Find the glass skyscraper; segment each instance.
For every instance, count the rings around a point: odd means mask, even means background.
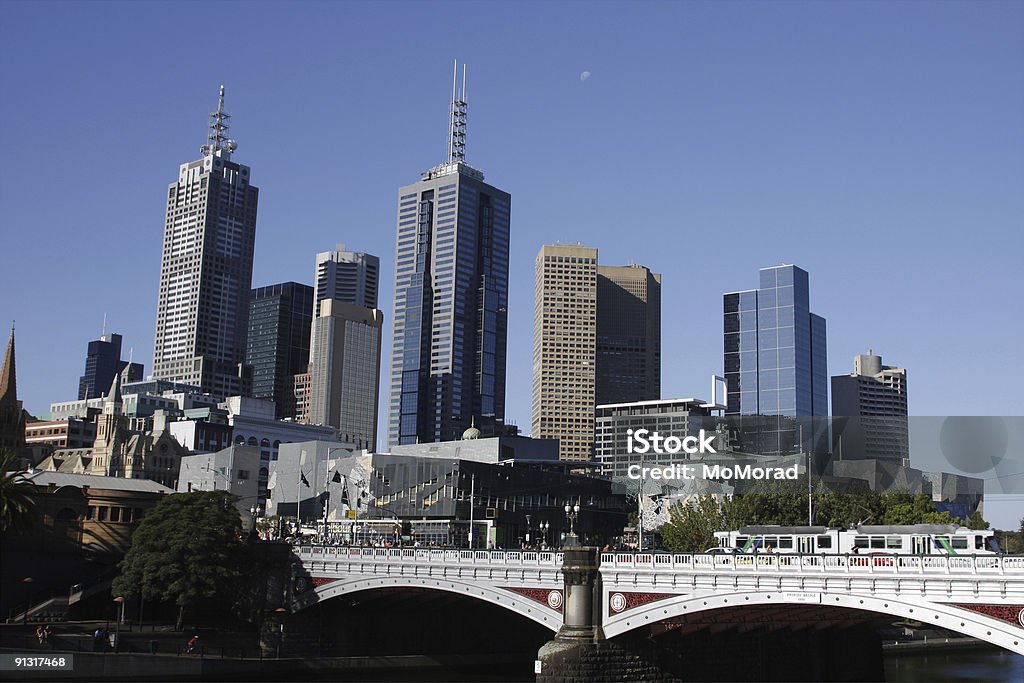
[[[295,417],[296,409],[293,387],[295,374],[306,372],[310,359],[310,342],[313,314],[313,287],[299,283],[287,282],[253,289],[251,293],[248,328],[246,363],[252,370],[252,396],[275,401],[277,418]]]
[[[400,188],[398,202],[393,341],[391,354],[388,445],[454,440],[474,423],[484,437],[502,431],[504,423],[510,200],[510,194],[485,183],[483,173],[465,163],[465,86],[460,97],[453,90],[448,161],[423,173],[419,182]]]
[[[828,416],[828,387],[825,319],[809,311],[808,273],[797,266],[785,265],[760,270],[760,288],[724,294],[724,366],[728,397],[726,415],[796,417]],[[760,423],[769,427],[760,431],[763,437],[753,444],[748,438],[744,449],[770,453],[788,451],[787,441],[795,429],[796,420],[767,420]],[[785,432],[773,436],[765,432]],[[812,435],[808,431],[805,441]]]

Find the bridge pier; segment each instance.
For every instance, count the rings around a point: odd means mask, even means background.
[[[564,603],[563,624],[553,639],[540,648],[538,654],[539,670],[536,675],[537,683],[587,683],[606,680],[651,681],[678,680],[668,675],[657,665],[656,654],[649,644],[637,638],[621,638],[611,641],[605,639],[601,626],[601,589],[599,567],[600,549],[595,547],[570,547],[563,550]]]

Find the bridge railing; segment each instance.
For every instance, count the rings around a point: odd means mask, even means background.
[[[1024,556],[973,555],[951,556],[921,556],[888,554],[806,555],[782,553],[733,554],[601,553],[601,568],[644,570],[648,571],[721,572],[759,572],[904,574],[1024,574]]]
[[[350,561],[399,564],[425,565],[429,564],[509,566],[530,566],[560,568],[562,563],[562,553],[553,551],[518,551],[417,548],[387,548],[305,545],[293,547],[293,553],[304,561]]]

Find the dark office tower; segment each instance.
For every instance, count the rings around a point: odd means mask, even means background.
[[[660,399],[661,349],[661,276],[643,266],[635,265],[618,267],[598,265],[597,270],[596,376],[596,405],[603,405]]]
[[[879,459],[896,460],[906,465],[909,461],[907,374],[905,369],[882,365],[882,357],[874,355],[870,348],[867,353],[854,357],[854,368],[851,374],[831,377],[833,420],[833,454],[837,459]]]
[[[377,308],[377,301],[379,274],[379,257],[370,254],[345,251],[345,244],[338,244],[335,251],[324,252],[316,254],[316,269],[314,303],[327,299],[335,299],[354,305],[372,309]]]
[[[78,400],[101,397],[109,388],[115,374],[121,373],[123,382],[141,381],[143,377],[143,365],[121,360],[122,338],[120,334],[103,332],[99,339],[89,342],[84,373],[79,379]]]
[[[295,417],[294,375],[305,372],[310,359],[310,341],[313,312],[313,288],[299,283],[289,282],[252,289],[249,310],[246,361],[252,372],[252,396],[275,401],[277,418]]]
[[[121,335],[114,333],[108,334],[104,333],[98,340],[89,341],[84,374],[80,377],[78,395],[79,400],[101,397],[110,386],[114,376],[121,368],[121,353],[122,339]]]
[[[230,160],[237,143],[227,137],[230,116],[224,111],[224,89],[222,85],[217,112],[212,113],[208,143],[201,147],[201,159],[180,165],[178,181],[168,187],[154,352],[153,379],[165,379],[196,385],[217,397],[246,394],[249,387],[241,371],[245,358],[258,196],[258,189],[250,184],[250,168]]]
[[[462,93],[458,95],[453,81],[448,161],[423,173],[419,182],[400,188],[398,203],[394,317],[388,433],[388,445],[457,440],[473,423],[484,437],[500,432],[504,427],[510,195],[483,182],[483,173],[465,163],[466,100],[464,71]]]
[[[747,450],[765,453],[789,452],[793,446],[792,437],[800,428],[797,418],[828,415],[825,319],[809,311],[808,272],[791,265],[760,269],[760,288],[724,294],[724,366],[728,397],[726,415],[775,416],[788,419],[763,420],[757,443],[747,442],[742,445]],[[804,429],[805,446],[811,437]]]

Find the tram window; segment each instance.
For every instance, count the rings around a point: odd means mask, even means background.
[[[793,536],[785,536],[783,537],[779,537],[779,543],[778,547],[782,548],[793,549]]]
[[[854,546],[857,548],[868,548],[870,541],[869,537],[865,536],[857,536],[854,540]]]
[[[974,549],[984,549],[984,537],[979,535],[975,535],[974,538]]]
[[[968,549],[968,544],[966,537],[957,537],[953,536],[952,539],[952,547],[955,549]]]
[[[779,547],[779,540],[777,536],[765,536],[763,545],[766,547],[770,546],[774,548]]]
[[[817,545],[819,549],[828,549],[832,547],[832,538],[829,536],[817,536]]]
[[[903,546],[903,539],[898,536],[891,536],[886,538],[886,548],[893,549],[901,549]]]
[[[749,537],[745,536],[737,536],[735,539],[735,548],[744,548],[749,541]]]
[[[885,549],[885,538],[880,536],[873,536],[870,540],[870,547],[873,549]]]

